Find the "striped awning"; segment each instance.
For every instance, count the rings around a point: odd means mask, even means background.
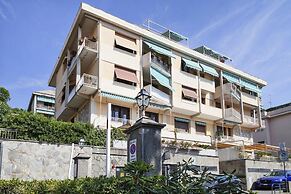
[[[260,88],[259,88],[257,84],[254,83],[244,79],[241,80],[241,85],[246,88],[246,89],[257,93],[261,93],[262,92]]]
[[[199,65],[198,62],[193,61],[188,59],[182,58],[182,61],[184,61],[186,66],[190,68],[195,69],[199,71],[202,71],[202,69]]]
[[[54,104],[55,103],[55,99],[51,97],[41,96],[37,96],[37,100],[40,101],[44,102],[53,103]]]
[[[161,46],[159,46],[156,44],[151,43],[147,41],[144,41],[145,44],[149,46],[149,48],[160,54],[171,57],[175,58],[175,56],[172,52],[172,51]]]
[[[133,98],[129,97],[116,94],[111,93],[109,92],[101,91],[101,95],[104,97],[112,99],[119,100],[125,102],[132,103],[136,103],[136,100]],[[170,106],[165,105],[152,102],[150,102],[150,106],[158,108],[163,109],[169,108]]]
[[[227,79],[229,82],[234,83],[240,85],[240,78],[237,76],[231,73],[227,72],[223,72],[223,77]]]
[[[172,90],[170,79],[170,78],[167,77],[155,69],[151,67],[150,70],[152,76],[163,86],[171,90]]]
[[[187,119],[175,117],[175,120],[181,122],[189,123],[190,121],[191,120]]]
[[[196,92],[193,90],[186,88],[182,88],[182,92],[185,97],[192,98],[196,99],[198,97]]]
[[[138,83],[138,81],[137,77],[135,73],[131,71],[127,71],[127,70],[115,67],[115,74],[118,79],[120,79],[131,82],[136,83]]]
[[[207,73],[216,77],[219,77],[219,75],[217,71],[213,68],[209,66],[202,63],[200,63],[200,65],[202,68],[203,72]]]

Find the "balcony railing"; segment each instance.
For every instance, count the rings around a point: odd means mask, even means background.
[[[259,123],[257,118],[252,117],[245,115],[244,116],[244,122],[249,123],[258,124]]]
[[[225,83],[224,85],[223,83],[223,89],[224,95],[230,96],[231,95],[237,99],[238,100],[240,100],[240,90],[236,87],[237,86],[231,83]],[[221,97],[222,92],[222,88],[221,86],[217,86],[219,87],[216,87],[215,92],[215,98],[217,98]]]
[[[145,89],[149,92],[151,96],[155,97],[157,99],[161,100],[166,103],[170,104],[170,95],[169,95],[162,91],[158,89],[151,85],[147,85],[146,87],[145,85]]]
[[[80,58],[87,56],[85,57],[90,58],[90,60],[86,62],[91,63],[94,58],[94,57],[97,53],[98,47],[97,48],[98,42],[97,40],[88,39],[86,36],[84,39],[79,42],[78,50],[75,56],[72,56],[70,60],[69,59],[68,68],[68,75],[70,75],[74,68],[76,64],[77,60],[80,56]],[[86,50],[86,52],[82,52],[85,50]]]
[[[95,76],[87,74],[83,74],[81,78],[76,87],[76,91],[79,91],[84,94],[91,94],[97,90],[98,84],[98,78]]]
[[[225,119],[233,122],[241,122],[241,115],[238,111],[233,108],[229,108],[225,109]]]
[[[37,104],[36,107],[37,108],[41,109],[50,110],[54,111],[55,109],[55,107],[53,106],[46,106],[41,104]]]
[[[152,54],[151,57],[151,61],[153,66],[160,70],[165,71],[170,74],[171,73],[170,70],[170,65],[162,60],[160,59],[156,56]]]

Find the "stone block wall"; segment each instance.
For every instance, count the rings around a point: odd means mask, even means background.
[[[246,189],[250,189],[252,185],[258,178],[262,177],[267,174],[274,170],[283,170],[283,163],[274,161],[261,161],[257,160],[241,159],[236,159],[238,160],[223,161],[219,162],[220,168],[220,174],[224,171],[228,173],[230,173],[235,169],[236,169],[236,173],[235,174],[243,180],[246,184]],[[287,170],[291,170],[291,162],[287,162],[286,164],[286,168]]]
[[[77,176],[86,176],[93,177],[101,175],[105,175],[106,149],[102,147],[85,146],[81,148],[76,143],[73,147],[73,154],[72,151],[72,145],[62,145],[43,143],[28,141],[2,140],[0,143],[1,148],[0,153],[0,179],[9,179],[18,178],[24,180],[31,180],[38,179],[36,180],[55,179],[64,179],[73,178]],[[127,160],[126,150],[113,148],[111,150],[111,160],[112,166],[111,175],[115,175],[116,171],[116,167],[123,167]],[[69,167],[71,162],[71,168]]]

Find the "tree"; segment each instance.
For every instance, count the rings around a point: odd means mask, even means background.
[[[10,94],[8,90],[3,87],[0,87],[0,101],[6,103],[10,100]]]
[[[10,94],[8,90],[3,87],[0,87],[0,120],[1,122],[4,116],[5,115],[9,112],[10,108],[7,103],[10,99]]]

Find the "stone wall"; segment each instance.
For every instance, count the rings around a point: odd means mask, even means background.
[[[224,171],[229,173],[236,169],[236,173],[235,174],[240,177],[244,179],[243,180],[246,184],[246,189],[250,189],[253,183],[254,182],[259,178],[264,176],[264,175],[269,173],[273,170],[283,170],[283,165],[281,162],[267,161],[252,160],[244,159],[237,159],[239,160],[223,161],[219,162],[220,168],[220,174]],[[287,162],[289,163],[286,163],[286,168],[287,170],[291,170],[291,162]]]
[[[198,150],[184,149],[177,149],[171,148],[167,147],[169,148],[163,148],[162,153],[166,152],[167,150],[170,154],[170,159],[165,161],[164,164],[167,165],[175,165],[179,162],[182,162],[183,160],[188,161],[191,157],[193,160],[193,165],[201,167],[206,167],[213,173],[218,174],[219,172],[219,160],[217,156],[212,155],[202,155],[208,150],[203,150],[204,152]],[[210,152],[215,151],[213,150],[209,150]]]
[[[63,145],[51,144],[28,141],[4,140],[0,142],[1,147],[0,158],[1,165],[0,174],[1,179],[8,179],[17,178],[25,180],[31,180],[36,179],[40,180],[49,179],[64,179],[76,177],[77,175],[82,176],[94,176],[105,175],[105,157],[106,150],[102,147],[96,147],[86,146],[82,148],[75,144],[73,147],[73,154],[72,151],[72,145]],[[126,150],[113,148],[111,150],[112,175],[115,175],[116,171],[116,167],[123,167],[127,159],[126,153],[127,154]],[[71,155],[73,159],[71,161]],[[70,161],[71,163],[71,169],[70,166]]]
[[[86,176],[93,177],[105,175],[106,169],[106,149],[103,147],[85,146],[81,148],[79,145],[74,144],[73,149],[72,150],[72,145],[64,145],[52,144],[29,141],[5,140],[1,140],[0,143],[1,148],[0,153],[0,179],[9,179],[18,178],[24,180],[31,180],[36,179],[40,180],[49,179],[65,179],[77,177],[82,177]],[[169,151],[171,156],[169,160],[166,160],[164,164],[171,165],[175,165],[183,160],[189,160],[190,157],[194,159],[193,165],[204,167],[208,167],[213,173],[218,173],[219,161],[217,156],[215,150],[193,150],[183,149],[163,148],[162,153]],[[126,149],[111,148],[111,175],[115,175],[127,162],[127,153]]]

